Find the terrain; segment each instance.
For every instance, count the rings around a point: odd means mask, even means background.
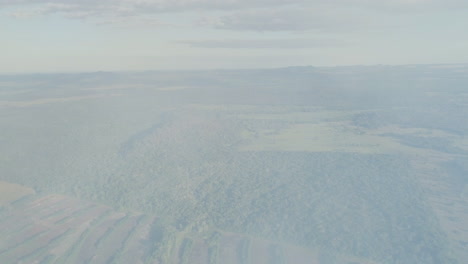
[[[199,71],[12,75],[0,75],[0,263],[130,263],[234,263],[465,263],[468,259],[468,92],[468,65],[409,65],[405,66],[361,66],[328,68],[304,67],[258,70],[238,70]]]

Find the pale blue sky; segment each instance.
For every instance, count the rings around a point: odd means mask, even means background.
[[[463,0],[249,0],[25,0],[0,0],[0,73],[27,72],[109,71],[136,70],[239,68],[277,67],[299,65],[327,66],[365,64],[415,64],[438,63],[468,63],[468,1]]]

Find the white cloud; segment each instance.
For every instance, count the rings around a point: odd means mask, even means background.
[[[204,11],[206,17],[200,20],[197,25],[229,30],[280,31],[299,31],[319,29],[324,30],[333,29],[337,27],[357,27],[362,25],[362,18],[357,15],[357,10],[366,10],[367,14],[373,15],[378,14],[417,12],[431,12],[446,8],[468,8],[468,1],[464,0],[0,0],[0,7],[14,6],[21,9],[12,12],[11,16],[19,18],[41,15],[59,14],[65,17],[73,19],[94,19],[100,21],[122,21],[126,19],[130,22],[138,21],[142,16],[155,16],[162,13],[193,11]],[[20,8],[29,5],[34,8],[25,10]]]
[[[339,7],[350,7],[354,6],[365,7],[385,8],[406,7],[417,7],[423,9],[429,7],[453,7],[468,6],[465,0],[93,0],[0,0],[0,5],[5,6],[35,4],[58,4],[80,6],[87,9],[91,9],[97,6],[105,6],[109,8],[124,7],[129,7],[133,9],[146,9],[152,11],[168,12],[171,11],[181,11],[191,9],[234,9],[264,7],[272,7],[284,5],[301,4],[315,5],[328,4]]]
[[[315,8],[311,7],[307,8],[292,7],[290,8],[256,9],[238,11],[216,17],[206,17],[200,20],[199,24],[213,27],[217,29],[232,30],[269,31],[326,31],[349,30],[366,26],[368,19],[353,12],[347,12],[340,9],[326,9],[322,7]]]
[[[197,48],[216,48],[239,49],[305,49],[319,47],[333,47],[345,45],[350,43],[341,40],[333,39],[296,39],[245,39],[211,40],[189,40],[179,41],[179,43],[191,46]]]
[[[279,6],[287,6],[306,2],[307,0],[220,0],[118,0],[30,0],[0,0],[0,8],[5,7],[13,7],[16,9],[10,12],[10,17],[21,18],[30,18],[36,16],[46,16],[54,14],[58,14],[69,19],[89,19],[98,24],[111,24],[113,21],[123,25],[125,21],[131,24],[142,24],[149,25],[144,21],[153,20],[147,17],[149,16],[155,17],[159,14],[168,13],[175,13],[187,11],[195,11],[206,10],[211,11],[220,10],[224,12],[228,12],[232,10],[243,10],[253,8],[263,8]],[[153,25],[165,24],[163,23],[149,23]]]
[[[51,10],[59,12],[73,9],[82,10],[106,10],[116,12],[124,11],[143,12],[177,12],[191,10],[207,9],[216,10],[226,10],[261,7],[271,7],[285,5],[299,4],[309,2],[306,0],[97,0],[93,1],[87,0],[75,0],[71,1],[63,0],[0,0],[0,6],[8,6],[34,4],[46,5]]]

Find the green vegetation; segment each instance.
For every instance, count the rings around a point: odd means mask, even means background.
[[[190,263],[190,256],[192,248],[192,240],[185,238],[182,243],[179,250],[179,260],[181,264],[185,264]]]
[[[238,257],[239,261],[237,261],[241,264],[245,264],[250,263],[250,254],[249,250],[251,246],[251,242],[250,239],[243,239],[241,242],[241,243],[238,248]]]
[[[297,69],[184,73],[158,73],[86,74],[82,76],[37,76],[43,85],[34,88],[20,82],[14,89],[24,89],[24,93],[8,93],[0,105],[0,205],[5,205],[0,212],[0,262],[20,260],[48,263],[83,263],[102,262],[127,263],[135,259],[145,263],[192,263],[192,259],[213,263],[252,263],[259,260],[268,263],[290,263],[294,251],[296,259],[316,257],[320,263],[463,263],[466,247],[459,238],[465,235],[462,201],[468,197],[466,183],[468,112],[461,87],[442,89],[442,73],[431,73],[431,78],[439,75],[438,85],[426,81],[424,69],[413,69],[416,80],[402,76],[398,69],[380,68],[374,71],[367,68],[317,69],[305,67]],[[389,71],[403,80],[387,83],[388,76],[379,71]],[[35,228],[33,219],[39,219],[47,225]],[[468,82],[466,76],[452,73],[461,82]],[[69,78],[71,84],[64,89],[61,82]],[[13,89],[0,86],[0,92]],[[51,242],[50,246],[41,245],[41,241]],[[449,216],[440,212],[457,212]]]

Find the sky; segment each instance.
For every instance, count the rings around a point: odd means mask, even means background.
[[[64,72],[115,71],[256,68],[299,66],[336,66],[347,65],[468,63],[468,1],[464,0],[0,0],[0,73]]]

